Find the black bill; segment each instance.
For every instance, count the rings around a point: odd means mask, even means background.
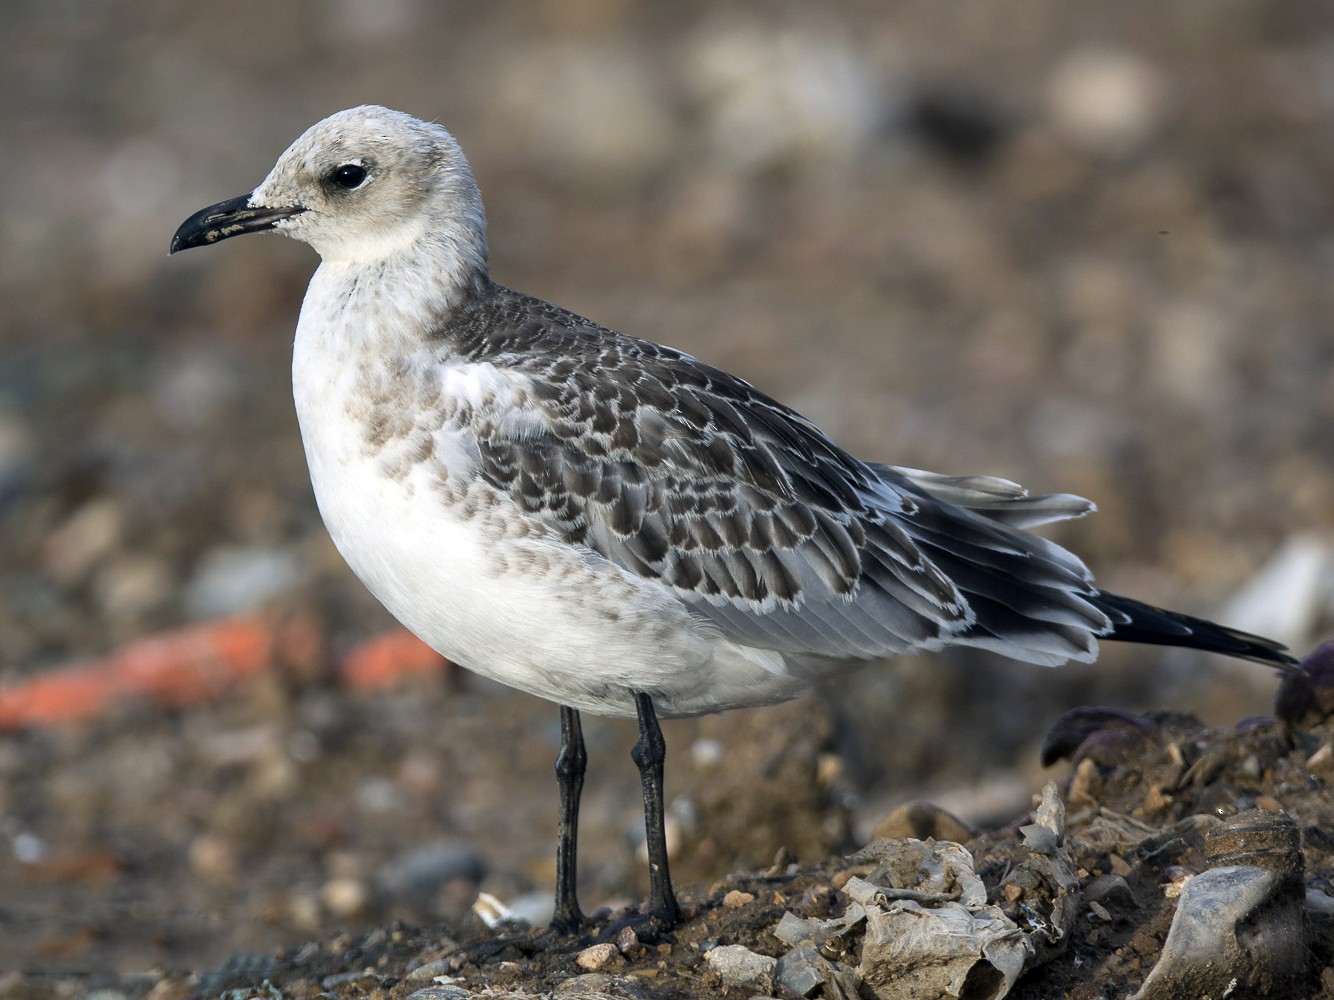
[[[252,207],[248,205],[251,195],[244,195],[205,208],[193,214],[182,223],[171,240],[169,252],[173,254],[184,249],[212,244],[237,235],[270,230],[279,222],[304,212],[303,207]]]

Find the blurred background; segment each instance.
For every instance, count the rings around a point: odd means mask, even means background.
[[[298,620],[304,640],[278,664],[210,701],[168,709],[141,697],[79,723],[0,722],[0,968],[193,967],[350,927],[458,916],[481,887],[536,913],[553,884],[555,708],[446,669],[375,691],[351,690],[333,667],[347,650],[394,625],[342,566],[314,511],[289,393],[290,338],[314,254],[289,240],[249,239],[166,259],[171,232],[193,210],[253,189],[291,139],[329,112],[377,102],[445,123],[468,151],[488,208],[496,280],[730,369],[806,414],[861,457],[953,473],[988,473],[1096,499],[1101,512],[1054,534],[1083,555],[1105,587],[1277,635],[1304,653],[1334,622],[1334,6],[1291,0],[953,3],[634,3],[622,0],[169,3],[19,0],[0,14],[0,689],[178,628],[246,616],[278,631]],[[974,823],[1013,816],[1043,780],[1035,747],[1060,711],[1086,702],[1192,711],[1220,725],[1269,710],[1273,678],[1260,667],[1119,647],[1094,666],[1048,671],[971,654],[877,665],[803,703],[669,725],[669,773],[680,880],[706,880],[770,861],[779,845],[810,862],[858,837],[896,803],[928,796]],[[594,763],[586,793],[584,891],[589,906],[641,894],[632,726],[585,720]]]

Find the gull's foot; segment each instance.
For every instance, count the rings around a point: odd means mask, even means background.
[[[610,921],[605,928],[597,936],[597,941],[621,944],[627,931],[632,931],[639,942],[651,943],[659,941],[694,914],[693,910],[683,913],[681,907],[673,906],[670,912],[661,912],[656,908],[652,908],[647,912],[631,911],[623,914]]]
[[[466,966],[477,966],[530,958],[540,953],[554,951],[564,952],[577,950],[594,941],[591,931],[586,923],[574,929],[552,926],[543,928],[515,927],[497,931],[490,937],[462,945],[444,958],[455,971]]]

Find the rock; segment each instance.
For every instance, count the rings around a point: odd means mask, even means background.
[[[1306,939],[1303,907],[1274,906],[1273,898],[1282,881],[1279,873],[1252,866],[1232,866],[1208,870],[1189,880],[1181,891],[1177,910],[1160,958],[1136,996],[1136,1000],[1182,1000],[1205,996],[1290,997],[1308,995],[1298,986],[1306,970]]]
[[[374,880],[377,890],[387,898],[406,903],[424,914],[436,915],[443,902],[440,895],[454,882],[467,889],[463,894],[470,903],[476,888],[486,873],[486,861],[476,852],[464,845],[452,842],[441,842],[417,848],[388,862],[377,871]]]
[[[1334,597],[1334,544],[1315,534],[1294,534],[1287,538],[1279,549],[1218,612],[1216,619],[1242,630],[1272,637],[1293,646],[1307,639],[1323,614],[1327,614]]]
[[[536,927],[543,927],[549,924],[554,914],[554,894],[549,890],[538,890],[513,897],[507,903],[512,919]],[[447,916],[451,909],[448,898],[437,901],[437,910]],[[461,889],[464,884],[461,880],[445,887],[444,896],[451,898],[459,894],[449,891],[456,886]]]
[[[369,899],[369,889],[365,882],[358,878],[345,876],[329,879],[320,889],[320,900],[335,917],[344,918],[358,914],[365,908]]]
[[[724,945],[714,948],[705,954],[705,961],[709,968],[719,975],[724,985],[767,991],[773,986],[773,976],[777,962],[773,957],[761,955],[741,945]]]
[[[777,960],[774,972],[775,981],[784,988],[799,996],[808,997],[823,985],[828,977],[830,962],[822,956],[814,945],[807,943],[797,946]]]
[[[644,1000],[645,994],[631,979],[598,972],[589,973],[568,979],[556,986],[551,995],[556,1000],[565,1000],[565,998],[579,998],[579,1000]]]
[[[753,902],[756,898],[754,894],[735,889],[728,892],[723,898],[723,906],[726,908],[738,908]]]
[[[45,539],[43,554],[43,567],[52,578],[66,585],[74,584],[86,578],[98,564],[121,544],[125,528],[125,515],[120,505],[112,498],[91,500],[80,507]]]
[[[1253,810],[1233,816],[1206,836],[1206,855],[1212,867],[1185,883],[1161,956],[1136,996],[1136,1000],[1179,1000],[1210,995],[1282,998],[1308,995],[1307,924],[1304,866],[1299,828],[1287,814]]]
[[[1091,903],[1098,903],[1111,907],[1133,907],[1135,902],[1133,894],[1125,878],[1116,874],[1106,874],[1092,880],[1085,888],[1083,892],[1084,899]]]
[[[452,985],[436,985],[416,991],[408,995],[406,1000],[466,1000],[473,995],[470,991],[461,987]],[[415,977],[408,975],[410,979]]]
[[[254,610],[275,597],[295,587],[303,579],[302,563],[293,552],[284,549],[265,547],[218,547],[207,552],[185,586],[184,602],[188,613],[197,618],[226,617]]]
[[[627,925],[618,932],[616,939],[616,946],[622,955],[629,955],[634,952],[638,952],[644,947],[641,943],[637,933],[633,926]]]
[[[448,974],[453,964],[448,958],[441,958],[423,964],[410,969],[404,977],[409,981],[433,980],[437,977]]]
[[[576,963],[579,967],[591,971],[601,970],[613,962],[620,963],[622,959],[621,953],[615,944],[608,942],[593,945],[580,951],[576,957]]]
[[[1109,48],[1089,48],[1074,51],[1058,62],[1047,81],[1047,107],[1057,131],[1070,142],[1094,152],[1113,155],[1126,153],[1142,145],[1157,128],[1164,110],[1164,81],[1154,69],[1131,52]]]
[[[914,838],[920,840],[933,839],[960,843],[967,842],[972,836],[972,831],[959,819],[933,803],[921,801],[914,801],[903,804],[881,819],[871,831],[871,838]]]
[[[36,449],[32,434],[20,415],[0,407],[0,502],[4,501],[11,491],[17,492],[23,488],[22,484],[28,479]]]
[[[191,871],[205,881],[215,884],[225,884],[236,877],[240,866],[239,858],[234,844],[229,838],[213,833],[205,833],[197,836],[191,841],[188,852]]]
[[[1275,697],[1275,716],[1288,727],[1315,726],[1334,713],[1334,639],[1323,643],[1300,660],[1300,670],[1284,674]],[[1314,755],[1307,766],[1317,762]]]
[[[712,150],[721,161],[734,169],[751,170],[809,161],[850,159],[866,148],[887,116],[888,86],[854,39],[830,30],[828,21],[787,22],[780,28],[759,19],[720,16],[705,22],[690,47],[688,78],[704,120]]]
[[[720,740],[709,738],[701,738],[694,741],[690,749],[691,761],[698,770],[710,770],[722,762],[725,756],[725,747]]]
[[[1061,714],[1048,730],[1040,752],[1040,762],[1045,768],[1067,758],[1077,763],[1091,757],[1098,765],[1111,766],[1140,750],[1145,744],[1158,739],[1160,727],[1150,719],[1121,709],[1097,706],[1085,706],[1072,709]]]

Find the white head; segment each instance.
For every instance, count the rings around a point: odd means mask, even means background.
[[[327,263],[372,266],[395,258],[437,263],[464,280],[487,272],[486,220],[480,196],[467,161],[457,142],[444,128],[383,107],[363,106],[336,113],[311,127],[284,152],[263,182],[249,195],[208,207],[185,221],[172,239],[171,251],[209,244],[247,232],[274,230],[311,245]]]

